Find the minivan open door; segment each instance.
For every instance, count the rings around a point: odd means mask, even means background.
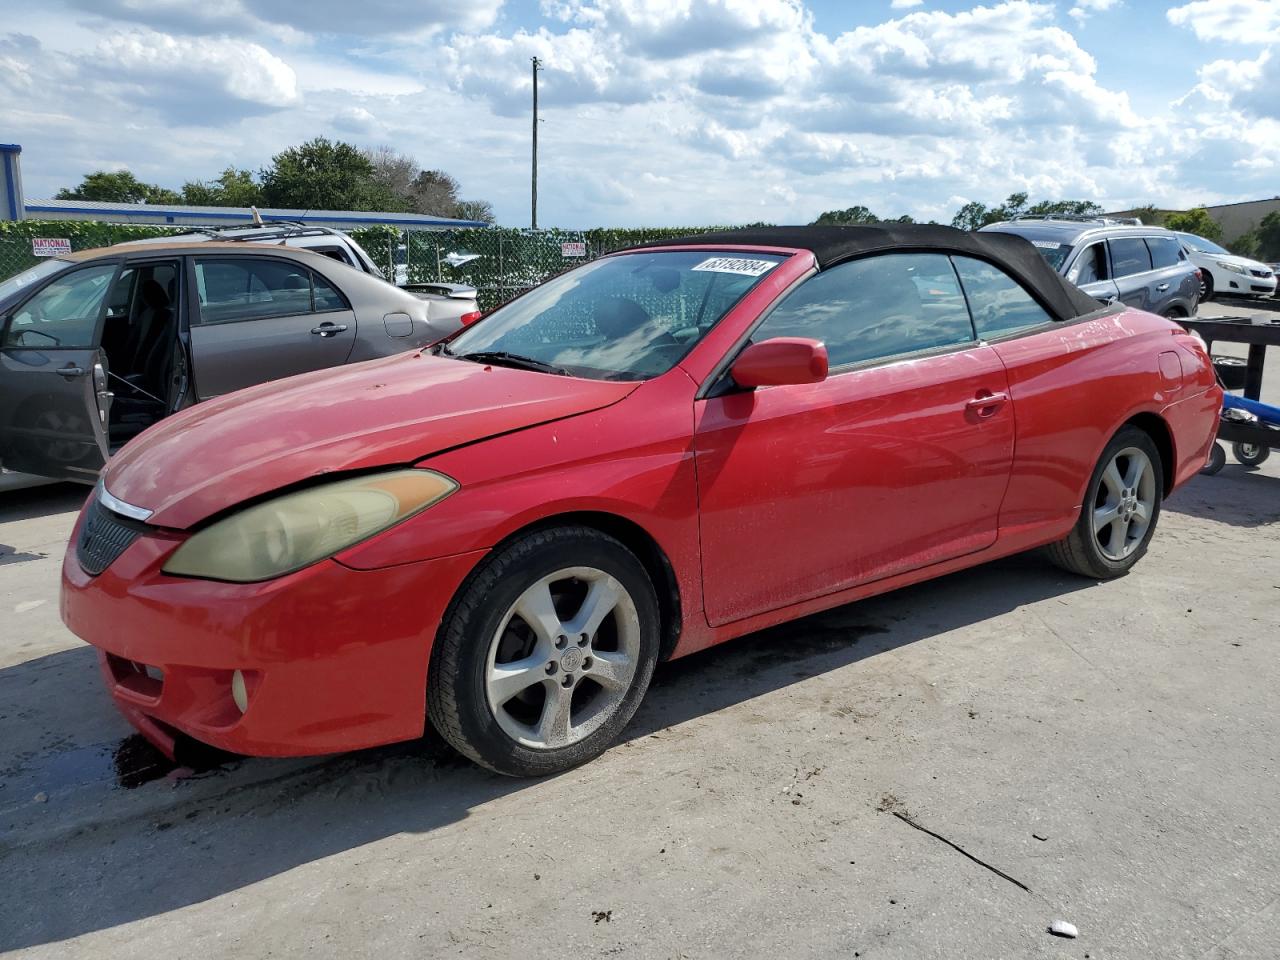
[[[107,291],[118,272],[115,262],[66,271],[0,319],[0,465],[9,470],[54,478],[94,482],[108,455],[108,424],[112,394],[108,388],[107,362],[98,343]]]

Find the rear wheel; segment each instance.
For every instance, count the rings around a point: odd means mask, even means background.
[[[1144,555],[1157,524],[1162,500],[1162,468],[1160,454],[1148,434],[1134,426],[1125,426],[1111,441],[1102,455],[1090,479],[1078,521],[1068,537],[1048,548],[1049,557],[1058,565],[1074,573],[1098,579],[1109,579],[1123,575]]]
[[[1200,302],[1205,303],[1212,299],[1214,293],[1214,288],[1212,276],[1208,269],[1201,267],[1201,279]]]
[[[459,752],[494,771],[515,776],[536,776],[560,772],[587,761],[605,751],[634,715],[651,679],[659,646],[659,613],[655,591],[641,562],[617,540],[589,527],[567,527],[536,532],[520,538],[495,553],[465,585],[446,615],[433,651],[428,686],[429,715],[436,728]]]
[[[1268,459],[1270,452],[1270,448],[1257,443],[1235,442],[1232,448],[1233,455],[1240,463],[1250,467],[1255,467],[1260,465]]]

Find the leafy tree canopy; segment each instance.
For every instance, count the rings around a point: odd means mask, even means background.
[[[193,205],[245,207],[263,204],[262,187],[255,181],[252,171],[228,167],[216,178],[209,181],[190,181],[183,185],[182,202]]]
[[[1215,242],[1220,241],[1222,234],[1221,226],[1213,220],[1206,209],[1201,206],[1184,212],[1170,214],[1166,219],[1165,225],[1170,229],[1195,234]]]
[[[835,210],[823,212],[811,225],[843,225],[874,224],[883,222],[914,223],[914,219],[905,214],[897,218],[880,218],[864,205],[858,205],[842,210]]]
[[[56,199],[132,203],[179,203],[181,199],[177,192],[155,185],[141,182],[128,170],[114,171],[97,171],[86,175],[75,189],[61,188],[56,195]]]

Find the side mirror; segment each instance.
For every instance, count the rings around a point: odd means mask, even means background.
[[[735,382],[741,387],[753,387],[817,383],[824,381],[828,374],[828,353],[824,343],[814,339],[791,337],[778,337],[748,346],[733,363],[730,372]]]

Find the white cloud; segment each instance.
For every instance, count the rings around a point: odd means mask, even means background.
[[[923,4],[924,0],[892,0],[890,5],[892,9],[907,9],[920,6]]]
[[[513,22],[497,0],[365,6],[350,38],[328,35],[345,21],[308,10],[290,18],[282,0],[231,0],[198,8],[175,0],[52,0],[29,37],[0,38],[0,127],[23,144],[28,192],[49,194],[95,168],[127,165],[144,179],[175,187],[233,164],[256,169],[282,148],[321,134],[371,146],[388,143],[460,178],[465,195],[493,200],[501,223],[528,222],[530,56],[541,58],[540,221],[565,226],[809,220],[822,210],[862,203],[885,215],[946,219],[966,199],[995,202],[1017,189],[1039,197],[1092,199],[1111,207],[1236,199],[1273,192],[1280,165],[1280,121],[1276,112],[1280,52],[1255,50],[1202,65],[1194,88],[1167,109],[1151,108],[1168,78],[1146,71],[1100,70],[1063,4],[1011,0],[950,12],[914,5],[881,21],[833,32],[830,11],[817,23],[801,0],[541,0],[541,14]],[[1075,7],[1094,13],[1119,4],[1110,0],[1073,0]],[[245,26],[236,40],[226,36],[228,16]],[[94,11],[66,17],[68,1]],[[1181,27],[1158,21],[1167,36]]]
[[[1276,35],[1280,28],[1280,3],[1275,0],[1194,0],[1181,6],[1173,7],[1167,11],[1167,18],[1173,24],[1191,29],[1200,40],[1248,44],[1270,44],[1276,42]]]
[[[1068,14],[1079,23],[1083,23],[1092,14],[1109,10],[1120,5],[1121,0],[1077,0],[1076,4],[1068,10]]]

